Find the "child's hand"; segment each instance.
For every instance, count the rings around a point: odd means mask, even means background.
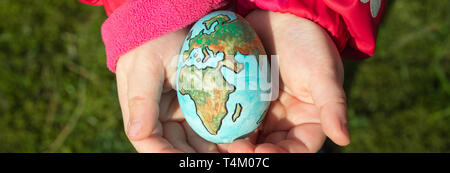
[[[116,72],[118,92],[126,134],[133,145],[138,152],[211,152],[226,151],[226,145],[217,145],[206,141],[195,134],[185,121],[179,107],[175,90],[176,86],[175,80],[177,67],[177,63],[179,51],[189,29],[183,29],[175,32],[170,33],[148,42],[127,53],[120,58],[117,64]]]
[[[280,75],[280,87],[279,98],[272,104],[256,140],[258,144],[245,140],[236,141],[227,148],[231,152],[317,152],[323,144],[326,135],[338,145],[349,145],[349,135],[347,130],[346,105],[346,100],[343,88],[344,69],[337,49],[327,33],[318,25],[308,20],[293,15],[263,11],[255,11],[248,15],[247,19],[255,29],[261,38],[269,55],[279,55]]]

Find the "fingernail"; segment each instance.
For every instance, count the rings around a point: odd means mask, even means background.
[[[127,135],[130,137],[135,137],[137,136],[139,132],[141,127],[141,123],[137,121],[130,123],[129,127],[128,128]]]

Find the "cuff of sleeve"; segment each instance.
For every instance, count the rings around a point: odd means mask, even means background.
[[[225,0],[192,0],[188,1],[184,0],[157,1],[151,0],[136,0],[127,2],[115,10],[107,20],[103,24],[101,28],[103,41],[105,45],[107,61],[107,65],[110,70],[115,73],[116,69],[116,64],[120,56],[150,40],[157,38],[163,35],[180,29],[194,22],[213,10],[224,6],[227,4]]]
[[[327,7],[324,2],[318,1],[307,1],[285,0],[262,0],[258,1],[254,0],[242,0],[238,2],[238,12],[244,16],[254,9],[260,9],[283,13],[289,13],[301,17],[305,18],[314,22],[318,24],[324,28],[335,42],[336,46],[341,53],[344,49],[349,39],[349,35],[346,30],[345,23],[340,17],[339,15]]]
[[[348,0],[344,1],[322,0],[318,1],[314,0],[305,0],[301,1],[297,0],[238,0],[238,13],[245,15],[250,11],[257,8],[277,12],[294,14],[294,15],[308,19],[320,25],[327,30],[329,34],[332,38],[340,52],[344,55],[351,55],[344,57],[351,59],[358,59],[367,58],[373,55],[375,48],[376,37],[379,25],[383,15],[382,14],[385,1],[377,0],[365,1],[353,1]],[[377,7],[381,7],[381,9],[375,8]],[[378,10],[380,14],[377,15]]]

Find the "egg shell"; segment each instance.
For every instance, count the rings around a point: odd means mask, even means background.
[[[263,45],[255,32],[244,18],[230,11],[215,11],[203,17],[194,24],[183,43],[178,61],[176,81],[176,88],[179,105],[186,121],[197,134],[208,141],[215,143],[230,143],[234,140],[248,136],[260,125],[267,112],[270,102],[266,97],[270,84],[267,79],[270,75],[270,68],[267,60],[266,54]]]

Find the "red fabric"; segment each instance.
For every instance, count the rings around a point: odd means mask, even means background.
[[[359,0],[238,0],[238,6],[237,11],[244,15],[250,11],[257,8],[276,12],[289,13],[312,20],[320,25],[327,30],[335,42],[338,49],[343,53],[351,56],[344,56],[351,59],[360,59],[372,56],[375,50],[377,31],[383,15],[385,0],[381,0],[381,7],[375,18],[372,16],[370,7],[371,2],[364,3]]]
[[[79,0],[80,2],[92,5],[99,6],[104,6],[106,12],[109,17],[113,12],[116,9],[123,4],[129,0]]]

